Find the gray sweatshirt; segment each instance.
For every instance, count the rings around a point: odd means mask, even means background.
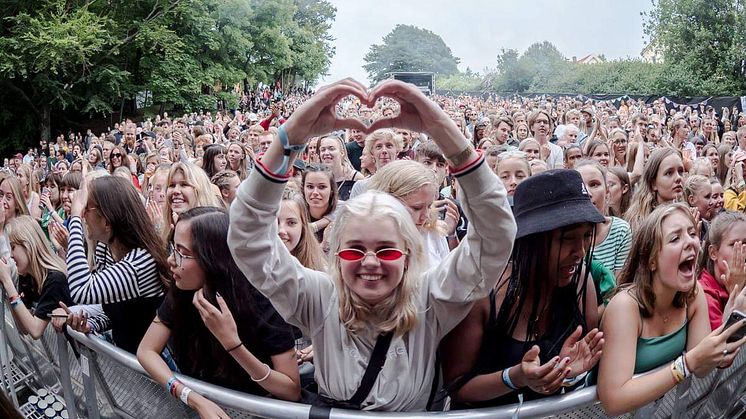
[[[467,315],[474,301],[487,296],[505,267],[511,253],[516,227],[503,185],[483,161],[459,176],[461,203],[470,222],[465,240],[438,265],[423,273],[416,301],[420,309],[417,326],[402,336],[394,336],[384,366],[363,405],[365,410],[408,411],[425,411],[434,375],[435,354],[440,340]],[[288,251],[278,236],[276,216],[285,185],[259,170],[253,171],[240,187],[230,210],[231,223],[227,240],[238,266],[256,288],[269,299],[282,317],[312,339],[314,347],[315,376],[320,394],[335,400],[348,400],[359,386],[377,337],[373,328],[354,334],[346,330],[340,320],[338,294],[329,274],[304,268]]]

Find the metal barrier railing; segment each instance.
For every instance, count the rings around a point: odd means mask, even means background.
[[[55,370],[71,417],[105,418],[118,417],[142,419],[153,418],[195,418],[196,414],[177,400],[169,396],[164,389],[149,378],[134,356],[101,339],[69,330],[80,356],[76,358],[64,337],[48,327],[43,338],[37,342],[17,335],[17,329],[3,321],[2,340],[6,342],[17,360],[23,362],[30,357],[40,363],[39,353],[50,355],[39,368]],[[730,418],[744,413],[744,392],[746,388],[746,354],[741,352],[732,366],[724,370],[717,370],[706,377],[689,379],[657,401],[635,412],[620,416],[627,418]],[[482,409],[441,412],[372,412],[331,409],[330,417],[336,419],[365,417],[412,418],[446,417],[450,419],[483,418],[539,418],[544,417],[567,418],[593,418],[606,417],[597,399],[595,387],[589,387],[560,396],[513,405]],[[233,418],[265,417],[270,418],[310,418],[310,406],[246,394],[212,385],[186,376],[178,376],[182,381],[196,391],[218,404]],[[54,342],[57,350],[49,350]]]

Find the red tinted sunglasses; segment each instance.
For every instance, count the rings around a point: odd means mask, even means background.
[[[395,248],[384,248],[375,252],[371,251],[364,252],[364,251],[357,249],[342,249],[335,254],[341,259],[347,261],[360,261],[370,254],[374,255],[379,261],[394,261],[399,259],[408,253]]]

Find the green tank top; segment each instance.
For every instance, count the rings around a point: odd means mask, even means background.
[[[679,329],[667,335],[657,337],[645,338],[639,337],[637,341],[636,356],[634,374],[649,371],[674,360],[685,350],[687,337],[687,331],[688,317]]]

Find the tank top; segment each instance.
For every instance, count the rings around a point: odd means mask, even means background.
[[[638,337],[637,344],[634,373],[636,374],[649,371],[674,360],[686,349],[688,317],[683,323],[678,330],[662,336],[648,338]]]
[[[553,319],[550,329],[546,331],[536,341],[521,341],[512,337],[502,324],[507,323],[507,319],[499,319],[499,309],[496,305],[494,290],[490,295],[490,313],[484,332],[478,360],[474,368],[452,386],[458,388],[477,375],[488,374],[519,364],[527,351],[534,345],[538,345],[540,349],[540,359],[542,364],[558,355],[566,338],[581,324],[585,330],[585,320],[578,305],[578,299],[574,285],[554,289],[552,300],[553,311],[546,314]],[[491,400],[476,402],[451,403],[454,409],[476,408],[518,403],[518,392],[512,392]],[[529,388],[524,388],[519,392],[524,395],[524,400],[537,399],[548,396],[532,392]],[[566,309],[556,310],[558,306]],[[456,391],[452,387],[451,392]]]

